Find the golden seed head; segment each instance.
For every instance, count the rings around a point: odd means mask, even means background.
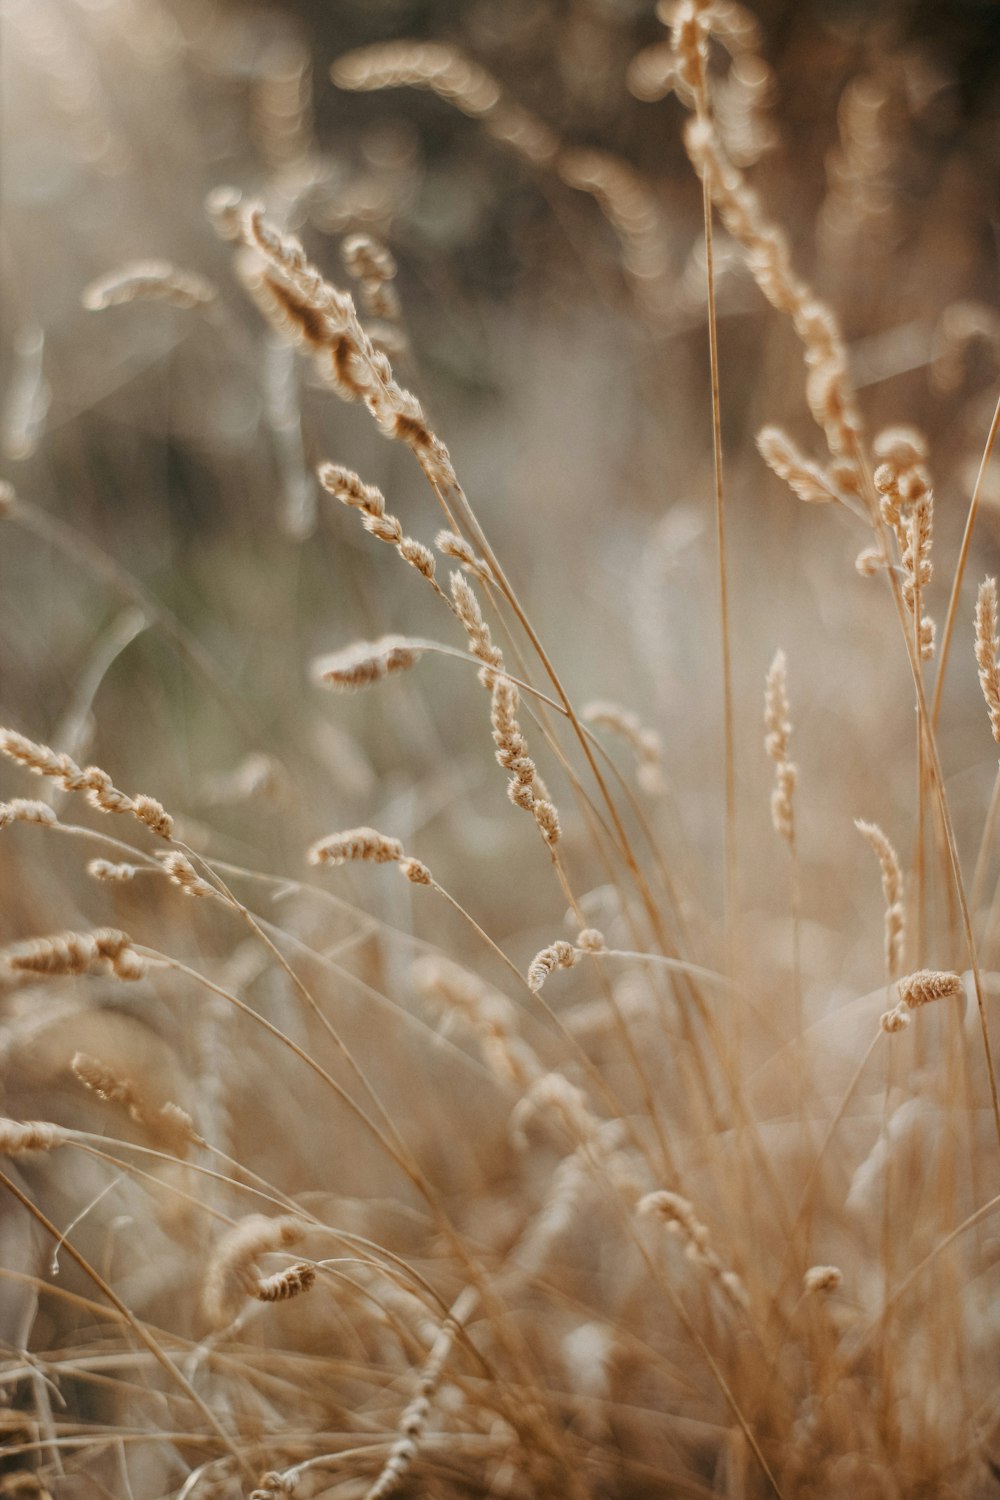
[[[962,982],[960,976],[950,971],[936,971],[923,969],[901,978],[898,982],[897,989],[901,1002],[912,1010],[930,1002],[952,997],[962,993]]]
[[[335,690],[348,691],[370,685],[395,672],[408,669],[416,664],[422,654],[422,647],[402,637],[391,635],[374,642],[356,642],[340,651],[318,658],[312,665],[312,675],[316,681]]]
[[[401,841],[382,834],[369,827],[362,827],[329,836],[315,843],[308,852],[308,859],[311,864],[330,864],[336,866],[355,861],[366,861],[378,863],[399,862],[405,857]]]
[[[57,823],[58,819],[53,808],[47,804],[36,800],[18,798],[5,803],[0,803],[0,830],[15,822],[26,822],[50,826]]]

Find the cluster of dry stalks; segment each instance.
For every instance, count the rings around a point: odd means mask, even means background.
[[[338,208],[312,154],[307,63],[292,50],[270,58],[254,102],[269,173],[255,192],[217,188],[207,210],[232,259],[232,288],[165,261],[129,262],[79,290],[87,308],[111,319],[152,300],[207,327],[240,358],[265,348],[264,406],[284,496],[282,546],[303,547],[318,517],[379,581],[355,630],[344,607],[300,648],[258,583],[229,590],[308,701],[296,723],[326,719],[324,778],[306,774],[294,732],[239,701],[209,645],[144,582],[33,504],[30,481],[2,487],[3,526],[82,569],[143,616],[196,687],[246,732],[243,758],[227,770],[177,716],[188,773],[169,777],[126,717],[101,739],[108,770],[85,764],[91,704],[139,625],[101,645],[83,697],[0,731],[5,795],[0,817],[12,927],[1,955],[0,1494],[191,1500],[452,1497],[988,1497],[1000,1479],[996,1220],[1000,1205],[993,837],[1000,791],[956,812],[949,713],[982,765],[1000,734],[1000,646],[996,581],[982,582],[973,619],[971,564],[997,421],[983,423],[964,534],[934,545],[933,443],[900,415],[870,438],[837,314],[806,281],[749,173],[776,141],[758,23],[736,0],[661,3],[662,37],[635,57],[628,84],[638,99],[680,101],[686,150],[702,193],[701,247],[671,266],[662,204],[642,174],[610,152],[574,149],[454,47],[398,42],[341,57],[332,74],[343,90],[428,89],[472,118],[522,169],[589,197],[618,246],[624,284],[652,341],[695,338],[705,367],[703,593],[697,661],[717,745],[690,787],[675,782],[669,752],[689,709],[679,697],[670,722],[596,693],[632,678],[609,661],[565,661],[577,599],[559,556],[526,550],[505,565],[490,518],[429,413],[390,254],[357,192]],[[732,545],[730,473],[766,483],[761,457],[817,530],[837,522],[861,580],[821,541],[833,619],[876,683],[847,751],[833,750],[834,800],[808,716],[838,672],[812,621],[778,630],[767,578],[755,577],[752,608],[771,669],[740,678],[744,568]],[[776,404],[815,423],[809,443],[770,420],[733,464],[726,430],[725,287],[743,267],[796,342],[805,372]],[[847,96],[823,224],[843,241],[876,216],[889,171],[875,86]],[[353,731],[387,734],[383,714],[422,773],[415,794],[369,770]],[[350,439],[373,473],[349,469],[323,426],[307,473],[307,407],[355,407]],[[854,650],[838,609],[849,588],[880,592],[881,633]],[[985,322],[952,318],[927,367],[939,382]],[[346,228],[344,285],[303,244],[313,227]],[[174,783],[166,805],[134,785],[130,734],[143,744],[144,784]],[[626,534],[610,519],[597,552],[601,589]],[[945,672],[974,685],[976,669],[986,705],[944,696]],[[712,858],[699,870],[690,834],[707,825]],[[227,308],[239,287],[264,334]],[[449,674],[445,699],[421,698],[436,673]],[[547,645],[553,610],[571,622]]]

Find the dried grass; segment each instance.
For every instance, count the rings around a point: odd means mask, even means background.
[[[996,315],[964,299],[933,314],[924,363],[855,383],[864,360],[792,261],[809,259],[805,235],[776,227],[780,180],[748,175],[774,144],[779,96],[758,19],[732,0],[683,0],[658,9],[668,33],[632,61],[628,87],[646,102],[677,93],[705,214],[698,297],[676,272],[696,235],[681,188],[553,123],[516,102],[506,82],[452,44],[394,41],[338,58],[332,77],[349,92],[416,86],[473,118],[553,218],[602,210],[552,272],[596,287],[609,322],[600,410],[583,409],[570,360],[537,374],[530,338],[514,360],[528,434],[492,422],[490,466],[437,435],[459,420],[440,370],[459,363],[442,317],[431,336],[406,303],[447,280],[443,238],[419,271],[406,139],[365,137],[369,177],[343,185],[314,140],[308,53],[274,41],[229,60],[262,160],[253,196],[220,188],[207,205],[248,305],[175,260],[129,262],[84,289],[111,338],[153,300],[205,316],[163,315],[185,345],[167,422],[218,423],[232,487],[245,500],[237,451],[259,419],[306,526],[256,534],[240,508],[232,571],[207,531],[178,564],[183,626],[146,586],[0,483],[6,537],[76,564],[65,618],[51,600],[40,639],[77,629],[95,581],[143,610],[142,627],[179,657],[176,677],[95,648],[51,663],[40,646],[8,708],[11,720],[50,724],[44,744],[6,728],[1,895],[10,929],[0,956],[2,1224],[2,1492],[185,1500],[460,1497],[986,1498],[1000,1462],[996,1235],[1000,1117],[989,1024],[997,1000],[996,821],[977,801],[992,771],[974,670],[1000,742],[1000,643],[995,579],[986,578],[947,701],[941,695],[953,623],[972,616],[960,586],[999,421],[965,404],[959,435],[981,460],[958,558],[948,517],[955,438],[888,419],[895,403],[933,422],[933,401],[957,401],[996,342]],[[873,76],[844,93],[820,227],[823,255],[888,254],[871,227],[904,222],[906,204],[885,205],[906,149],[891,80]],[[99,92],[72,48],[50,45],[32,7],[15,3],[10,24],[96,150]],[[664,525],[631,508],[630,487],[663,507],[662,472],[639,479],[663,366],[672,402],[689,384],[703,399],[669,427],[678,449]],[[585,465],[608,440],[613,504],[595,509],[569,454],[546,467],[529,434],[570,411]],[[612,7],[578,7],[565,32],[564,78],[596,81],[602,47],[573,62],[590,33],[625,38]],[[135,8],[81,6],[112,47],[137,44]],[[702,535],[674,498],[680,472],[714,512],[715,556],[701,556]],[[21,551],[5,585],[32,624],[38,556]],[[178,817],[81,760],[90,754],[164,789]],[[878,861],[883,906],[869,898],[875,871],[849,824],[877,784],[886,824],[854,823]],[[774,526],[765,465],[809,507]],[[632,462],[607,393],[629,367]],[[106,545],[148,569],[138,534],[122,521]],[[338,285],[321,227],[334,232],[359,302]],[[787,316],[806,358],[790,370],[772,310]],[[356,522],[431,585],[413,589],[386,549],[356,546]],[[535,821],[512,817],[490,775],[486,726],[512,802]],[[463,649],[409,633],[433,610]],[[795,411],[814,418],[821,453],[799,447]],[[935,590],[953,579],[935,666]],[[49,801],[16,796],[24,770],[46,779]],[[786,660],[774,637],[794,645],[795,763]],[[585,723],[627,747],[627,776]],[[121,840],[86,809],[127,815]],[[209,68],[208,28],[183,43]],[[754,370],[732,368],[752,327]],[[871,309],[844,306],[853,339]],[[585,348],[604,337],[588,303]],[[902,95],[930,87],[913,63]],[[475,507],[457,474],[480,473]],[[707,314],[708,347],[688,333]]]

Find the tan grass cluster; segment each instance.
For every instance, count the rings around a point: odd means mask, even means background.
[[[162,838],[169,839],[172,833],[173,822],[160,803],[142,793],[133,798],[117,789],[106,772],[94,766],[81,769],[66,753],[58,753],[10,729],[0,729],[0,751],[36,774],[55,779],[69,792],[84,791],[91,805],[104,812],[133,815]]]
[[[103,90],[167,100],[194,66],[224,153],[226,104],[239,100],[252,146],[207,205],[243,298],[167,261],[133,261],[85,288],[87,308],[162,301],[107,318],[107,388],[69,348],[56,317],[91,272],[140,242],[117,217],[69,298],[46,302],[26,265],[8,388],[0,392],[0,454],[22,466],[21,497],[0,480],[12,636],[11,695],[69,754],[0,729],[0,753],[50,782],[51,799],[0,802],[2,900],[13,939],[0,953],[0,1244],[0,1493],[127,1495],[130,1500],[390,1500],[607,1500],[914,1500],[986,1497],[998,1470],[996,1219],[1000,1108],[990,1031],[996,989],[998,776],[989,806],[974,801],[990,771],[968,640],[943,693],[952,627],[972,614],[962,583],[973,546],[986,546],[1000,405],[987,431],[1000,323],[989,308],[913,314],[929,283],[975,269],[945,155],[985,158],[951,118],[955,80],[915,42],[888,60],[864,18],[824,28],[822,58],[777,42],[737,0],[658,0],[663,36],[632,60],[627,85],[646,104],[677,94],[688,156],[637,148],[640,106],[602,141],[641,15],[611,3],[515,5],[506,30],[486,6],[463,8],[451,42],[379,42],[333,63],[341,89],[423,88],[420,104],[340,100],[343,137],[331,153],[313,119],[314,61],[285,15],[218,18],[216,8],[105,0],[73,7],[9,0],[3,15],[14,79],[37,68],[57,116],[77,123],[81,236],[124,199],[123,162],[95,181]],[[801,222],[779,230],[764,203],[798,200],[792,157],[750,175],[819,73],[835,79],[849,51],[867,68],[843,93],[820,217],[817,284],[851,291],[844,326],[792,264],[812,253]],[[108,523],[110,556],[36,501],[88,436],[103,476],[105,421],[79,422],[100,401],[136,400],[144,430],[121,451],[151,510]],[[448,291],[470,264],[465,234],[488,238],[519,278],[511,298],[460,324]],[[211,519],[157,571],[173,525],[154,511],[165,453],[171,492],[209,470]],[[975,614],[975,661],[994,736],[1000,743],[1000,632],[996,580],[984,581]],[[113,733],[119,763],[178,787],[184,822],[76,760]],[[935,533],[930,454],[943,496],[967,490],[966,433],[986,440],[956,561],[957,517]],[[69,821],[62,792],[138,821],[167,843],[133,849],[106,820]],[[182,176],[156,178],[182,264],[198,254]],[[28,649],[29,597],[43,566],[52,572],[43,639],[71,641],[67,659]],[[384,549],[328,548],[345,508],[428,584],[413,588]],[[767,466],[811,509],[776,528],[758,497]],[[926,141],[948,187],[915,208],[895,183],[902,163],[928,183]],[[57,175],[13,192],[14,217],[67,203]],[[952,587],[937,657],[929,597],[948,564]],[[775,637],[795,643],[795,749],[784,651],[759,681]],[[901,393],[915,421],[863,438],[862,409],[885,423]],[[62,430],[53,462],[24,463],[53,413]],[[440,100],[479,122],[453,153]],[[346,695],[409,669],[427,654],[436,666],[371,697]],[[452,636],[424,639],[422,610],[437,610]],[[238,494],[237,538],[221,534],[229,491]],[[337,240],[352,296],[329,277]],[[819,424],[818,452],[797,435],[804,414]],[[895,248],[906,246],[906,295],[900,303]],[[147,630],[150,656],[123,654]]]

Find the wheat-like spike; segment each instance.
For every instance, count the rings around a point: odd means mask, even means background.
[[[423,653],[422,645],[395,635],[388,635],[375,642],[357,642],[339,651],[322,656],[313,662],[311,670],[313,678],[325,686],[339,690],[351,690],[368,686],[398,671],[407,670],[415,665]]]
[[[49,1122],[34,1121],[20,1122],[7,1118],[0,1118],[0,1155],[15,1156],[32,1151],[48,1151],[66,1144],[71,1140],[70,1133],[57,1125]]]
[[[72,1059],[71,1068],[78,1080],[89,1090],[97,1094],[103,1101],[121,1105],[137,1123],[143,1120],[146,1112],[144,1103],[134,1084],[127,1078],[119,1074],[100,1061],[82,1052],[77,1052]]]
[[[134,1082],[100,1061],[79,1051],[72,1059],[71,1069],[81,1084],[104,1101],[122,1107],[132,1120],[144,1128],[167,1149],[179,1156],[185,1155],[189,1145],[201,1143],[189,1115],[176,1104],[169,1102],[156,1109],[151,1108]]]
[[[771,814],[774,828],[793,848],[795,843],[794,792],[797,780],[797,768],[788,758],[791,729],[787,691],[787,666],[784,652],[779,649],[775,654],[768,672],[765,687],[765,746],[767,753],[775,763],[775,785],[771,799]]]
[[[330,864],[336,866],[355,861],[367,861],[379,863],[400,862],[404,857],[403,846],[399,840],[382,834],[369,827],[362,827],[328,836],[314,844],[307,853],[310,864]]]
[[[510,1139],[523,1150],[528,1144],[526,1128],[529,1121],[537,1115],[558,1126],[575,1146],[589,1147],[601,1130],[603,1122],[593,1113],[583,1092],[569,1081],[562,1072],[548,1071],[534,1078],[512,1112],[509,1123]]]
[[[394,546],[400,557],[431,582],[435,583],[435,560],[432,552],[423,544],[404,534],[399,519],[386,511],[384,497],[377,487],[365,485],[354,472],[335,464],[325,462],[317,471],[321,486],[343,503],[362,511],[364,529],[378,539]]]
[[[498,763],[511,774],[515,782],[530,794],[528,806],[533,802],[537,774],[535,764],[528,754],[528,747],[517,720],[517,713],[520,697],[517,687],[506,676],[496,676],[493,682],[491,696],[491,722]]]
[[[86,309],[96,311],[138,300],[164,301],[180,309],[190,309],[213,302],[217,295],[215,287],[205,278],[195,273],[180,270],[167,261],[152,260],[133,262],[111,272],[91,283],[84,291],[81,301]]]
[[[545,842],[552,848],[561,838],[561,827],[557,810],[549,798],[527,749],[527,745],[516,716],[520,696],[516,685],[504,675],[504,661],[502,653],[494,644],[475,593],[462,573],[456,570],[450,576],[451,592],[456,614],[466,631],[471,653],[484,664],[479,673],[480,680],[491,694],[491,720],[497,760],[512,775],[508,785],[508,796],[515,805],[532,814]]]
[[[219,1239],[210,1260],[204,1282],[203,1299],[206,1312],[213,1324],[220,1325],[231,1321],[247,1297],[254,1297],[263,1279],[256,1268],[255,1262],[261,1255],[286,1249],[302,1240],[309,1227],[306,1222],[293,1216],[283,1216],[275,1218],[256,1214],[246,1217]]]
[[[415,1392],[403,1412],[398,1425],[399,1434],[384,1465],[375,1481],[365,1493],[364,1500],[383,1500],[397,1489],[413,1464],[430,1413],[431,1403],[439,1387],[445,1367],[459,1332],[478,1300],[478,1294],[471,1286],[462,1292],[438,1330],[422,1368]]]
[[[573,945],[563,940],[558,940],[551,945],[540,951],[531,962],[527,972],[527,981],[530,989],[534,992],[540,991],[547,977],[557,968],[571,968],[577,963],[579,954]]]
[[[0,830],[15,822],[24,822],[50,826],[58,822],[57,816],[53,808],[47,804],[36,800],[17,798],[5,803],[0,803]]]
[[[381,490],[362,481],[357,473],[343,466],[325,461],[317,470],[317,476],[324,489],[343,504],[359,510],[367,516],[380,516],[385,514],[385,500]]]
[[[769,303],[789,316],[804,347],[807,370],[806,398],[812,415],[825,434],[832,457],[839,462],[837,488],[863,498],[865,490],[856,455],[861,423],[849,377],[846,347],[835,316],[793,272],[785,236],[767,221],[758,199],[724,151],[710,118],[691,119],[685,130],[685,145],[696,171],[705,183],[728,231],[743,246],[749,270]],[[674,35],[679,71],[693,99],[704,89],[704,65],[712,9],[684,4],[676,12]],[[810,499],[820,499],[820,486]]]
[[[669,1233],[678,1235],[685,1240],[687,1258],[707,1271],[731,1306],[739,1312],[745,1313],[749,1305],[749,1297],[744,1283],[738,1275],[726,1269],[711,1245],[709,1230],[698,1219],[690,1202],[678,1194],[662,1190],[645,1195],[638,1204],[638,1212],[644,1216],[656,1216],[664,1222]]]
[[[146,972],[145,961],[131,948],[131,939],[123,932],[107,927],[87,933],[69,932],[54,936],[37,938],[17,945],[0,952],[0,962],[14,972],[53,975],[74,975],[112,970],[119,979],[128,980],[140,979]]]
[[[785,432],[776,426],[767,426],[759,432],[756,442],[761,456],[776,475],[787,483],[799,499],[807,503],[826,503],[837,502],[841,499],[825,471],[817,464],[803,455]]]
[[[911,621],[916,623],[917,601],[934,576],[931,555],[933,524],[933,495],[924,461],[927,449],[923,436],[913,428],[898,427],[883,430],[874,441],[874,453],[881,460],[873,475],[882,519],[895,535],[900,555],[902,596]],[[934,652],[935,626],[931,617],[922,617],[916,632],[921,659],[930,659]]]
[[[363,400],[385,437],[406,443],[433,484],[449,491],[457,482],[448,449],[430,429],[419,400],[395,381],[389,359],[376,348],[359,320],[351,297],[325,280],[307,258],[299,240],[278,230],[266,217],[258,204],[244,208],[241,233],[245,244],[259,254],[266,264],[263,274],[247,274],[247,285],[276,329],[313,353],[320,373],[345,401]]]
[[[428,867],[419,860],[407,857],[400,861],[399,867],[405,878],[414,884],[426,886],[434,886],[434,880]]]
[[[885,957],[887,974],[891,978],[897,977],[902,966],[906,920],[903,881],[898,855],[889,839],[877,824],[855,819],[855,826],[872,848],[879,862],[885,906]]]
[[[937,971],[922,969],[900,979],[897,985],[900,1002],[912,1010],[925,1004],[959,995],[962,991],[962,982],[960,976],[950,971]]]
[[[484,585],[491,585],[494,581],[494,576],[491,568],[484,558],[477,555],[469,543],[456,533],[448,530],[441,530],[435,538],[435,546],[442,554],[457,561]]]
[[[449,580],[452,598],[458,618],[466,632],[471,653],[484,663],[480,678],[486,688],[492,691],[496,670],[503,671],[504,663],[502,652],[493,643],[489,626],[485,623],[477,597],[462,573],[456,571],[451,573]]]
[[[251,1295],[260,1301],[269,1303],[288,1300],[309,1290],[316,1282],[316,1271],[314,1266],[304,1262],[298,1262],[287,1269],[258,1280],[253,1286]]]
[[[36,774],[57,779],[67,791],[84,791],[92,806],[109,813],[131,813],[159,836],[169,840],[172,833],[172,821],[159,802],[141,794],[132,798],[115,788],[107,773],[94,765],[83,770],[66,754],[56,752],[10,729],[0,729],[0,751]]]
[[[911,1018],[908,1010],[902,1002],[895,1007],[880,1016],[880,1030],[887,1034],[894,1034],[903,1030],[909,1026]]]
[[[172,851],[158,856],[158,861],[171,882],[179,887],[192,897],[221,899],[221,893],[198,874],[188,857],[179,851]]]
[[[997,584],[995,578],[987,577],[979,587],[976,612],[975,655],[979,670],[978,675],[988,711],[994,739],[1000,744],[1000,642],[997,631]]]
[[[605,728],[624,739],[635,755],[638,763],[637,779],[641,788],[650,795],[661,795],[665,789],[663,770],[663,741],[657,732],[644,727],[636,714],[616,703],[601,700],[589,703],[583,709],[580,716],[583,721]]]
[[[414,984],[424,999],[448,1016],[458,1015],[474,1028],[480,1036],[484,1059],[498,1076],[522,1091],[544,1071],[533,1050],[519,1035],[517,1012],[509,1000],[476,975],[443,956],[426,955],[415,962],[411,971]]]

